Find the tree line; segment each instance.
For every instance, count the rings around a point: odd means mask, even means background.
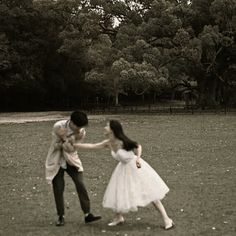
[[[0,90],[1,98],[0,102],[1,110],[32,109],[47,109],[71,107],[92,103],[98,103],[118,105],[130,101],[143,101],[156,103],[161,99],[183,99],[196,102],[197,106],[204,108],[222,105],[236,106],[236,46],[235,42],[236,34],[236,0],[136,0],[132,1],[124,0],[0,0]]]

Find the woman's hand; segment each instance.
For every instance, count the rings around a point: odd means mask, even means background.
[[[136,150],[137,159],[136,160],[136,164],[137,168],[141,168],[140,157],[141,159],[142,151],[142,147],[139,143],[138,146]]]
[[[138,158],[136,161],[136,164],[137,168],[141,168],[141,164]]]

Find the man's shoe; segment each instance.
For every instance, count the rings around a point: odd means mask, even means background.
[[[57,222],[56,221],[56,226],[64,226],[65,223],[64,216],[59,216]]]
[[[101,218],[101,216],[94,216],[93,214],[89,213],[85,218],[85,223],[88,223],[102,219]]]

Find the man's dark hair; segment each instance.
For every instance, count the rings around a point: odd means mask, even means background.
[[[87,116],[84,112],[78,111],[74,111],[71,115],[70,120],[71,118],[71,120],[76,126],[81,127],[88,125],[88,120]]]

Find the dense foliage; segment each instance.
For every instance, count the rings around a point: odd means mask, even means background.
[[[77,106],[92,102],[108,103],[117,105],[123,101],[140,100],[154,102],[161,98],[182,98],[188,102],[193,100],[201,107],[209,107],[221,105],[236,105],[236,12],[236,0],[141,0],[130,1],[124,0],[0,0],[0,76],[1,110],[30,109],[47,109]]]

